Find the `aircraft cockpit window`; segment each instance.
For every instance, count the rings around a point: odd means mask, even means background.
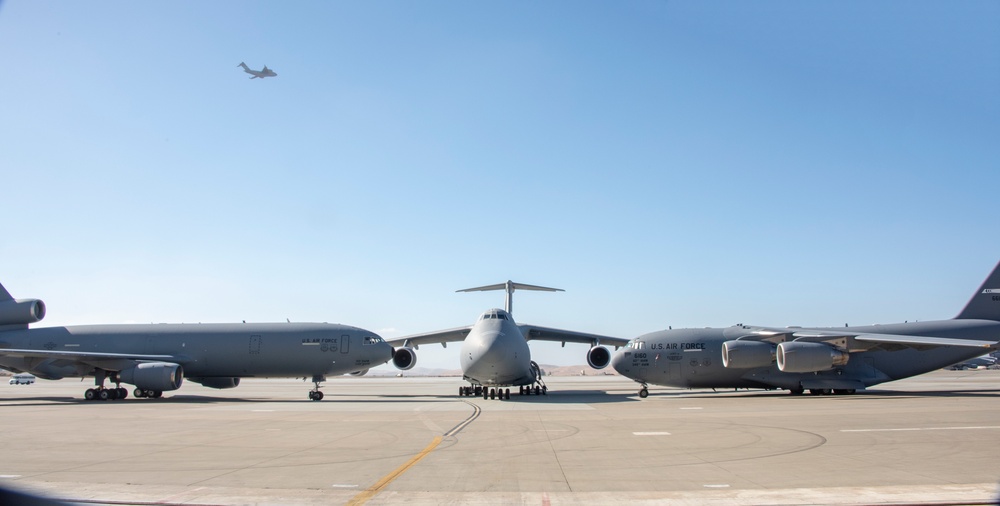
[[[363,341],[363,345],[371,345],[380,343],[385,341],[380,337],[376,337],[366,336]]]

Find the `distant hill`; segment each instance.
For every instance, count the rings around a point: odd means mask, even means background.
[[[370,371],[366,376],[377,377],[390,377],[402,375],[408,377],[462,377],[462,371],[459,369],[437,369],[416,367],[407,371],[402,371],[388,368]],[[557,366],[541,364],[540,366],[546,376],[579,376],[618,375],[616,371],[609,366],[602,370],[594,369],[586,365]]]

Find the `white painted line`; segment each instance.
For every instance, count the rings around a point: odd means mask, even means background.
[[[651,436],[672,435],[668,432],[633,432],[633,435],[640,436]]]
[[[9,479],[18,478],[22,476],[23,475],[0,475],[0,479]]]
[[[682,407],[679,409],[684,410],[700,410],[704,408],[700,407]]]
[[[333,488],[356,488],[359,486],[356,484],[334,484],[330,486]]]
[[[839,432],[893,432],[916,431],[956,430],[991,430],[1000,429],[1000,426],[971,426],[967,427],[940,427],[918,428],[897,428],[875,429],[844,429]]]
[[[254,409],[256,410],[252,410],[252,412],[273,412],[276,410],[258,409]]]
[[[728,488],[731,486],[728,484],[706,484],[702,487],[709,488]]]

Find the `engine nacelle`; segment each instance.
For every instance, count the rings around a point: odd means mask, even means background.
[[[774,363],[776,358],[776,348],[774,344],[761,341],[733,340],[722,343],[722,359],[724,367],[744,369],[754,368],[767,367]]]
[[[845,365],[849,359],[849,353],[845,352],[827,344],[819,343],[791,341],[779,343],[776,356],[778,367],[782,372],[799,373],[817,372],[831,369],[835,367]]]
[[[362,369],[364,370],[356,371],[349,373],[351,376],[360,377],[365,375],[368,373],[369,369]]]
[[[394,366],[401,370],[408,370],[413,368],[417,359],[416,354],[414,349],[406,347],[405,347],[394,350],[392,361]]]
[[[37,322],[43,319],[45,315],[45,305],[41,300],[35,299],[19,299],[0,302],[0,326],[5,325],[25,325]]]
[[[237,387],[240,383],[241,378],[237,377],[188,377],[189,380],[200,384],[206,387],[218,389],[228,389]]]
[[[611,352],[606,348],[602,346],[594,346],[587,352],[587,362],[590,367],[596,369],[603,369],[610,363],[611,357]]]
[[[123,370],[119,373],[119,379],[123,382],[134,385],[140,389],[144,390],[169,391],[178,389],[183,384],[183,368],[178,364],[162,362],[139,363],[134,367]]]

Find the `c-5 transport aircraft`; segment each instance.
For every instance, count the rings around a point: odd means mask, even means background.
[[[763,327],[740,324],[729,328],[675,329],[656,332],[635,338],[613,357],[613,366],[621,374],[641,383],[640,398],[648,395],[647,384],[692,388],[745,388],[786,389],[797,395],[809,390],[811,394],[849,394],[872,385],[925,373],[996,350],[1000,344],[1000,263],[958,315],[950,320],[835,328]]]
[[[253,76],[249,79],[260,78],[273,77],[278,75],[274,71],[270,69],[265,65],[262,70],[258,71],[253,70],[248,67],[245,62],[241,62],[238,66],[243,68],[245,72]]]
[[[519,386],[521,394],[547,394],[539,366],[531,358],[527,341],[532,340],[584,343],[592,346],[586,355],[589,366],[599,369],[608,366],[612,353],[600,343],[608,344],[617,348],[629,342],[625,339],[514,323],[512,316],[512,297],[515,290],[558,291],[563,290],[506,281],[506,283],[466,289],[458,292],[506,290],[506,310],[492,309],[482,313],[475,325],[391,339],[390,344],[402,344],[394,353],[393,362],[398,369],[408,370],[416,364],[415,349],[424,344],[439,343],[445,346],[449,342],[462,341],[460,359],[464,377],[471,385],[459,387],[459,395],[466,396],[474,395],[489,398],[510,399],[510,389],[501,387]]]
[[[86,390],[85,399],[122,400],[128,395],[121,383],[135,385],[134,397],[160,397],[164,391],[177,390],[185,378],[207,387],[220,389],[237,387],[242,377],[310,377],[315,385],[308,398],[319,401],[324,397],[319,385],[327,375],[364,374],[370,368],[387,362],[392,356],[392,348],[375,333],[347,325],[312,323],[159,324],[86,325],[28,329],[29,324],[42,320],[45,315],[45,303],[36,299],[14,299],[0,284],[0,367],[16,372],[28,372],[45,379],[94,376],[96,387]],[[114,388],[104,387],[106,379],[116,384]]]

